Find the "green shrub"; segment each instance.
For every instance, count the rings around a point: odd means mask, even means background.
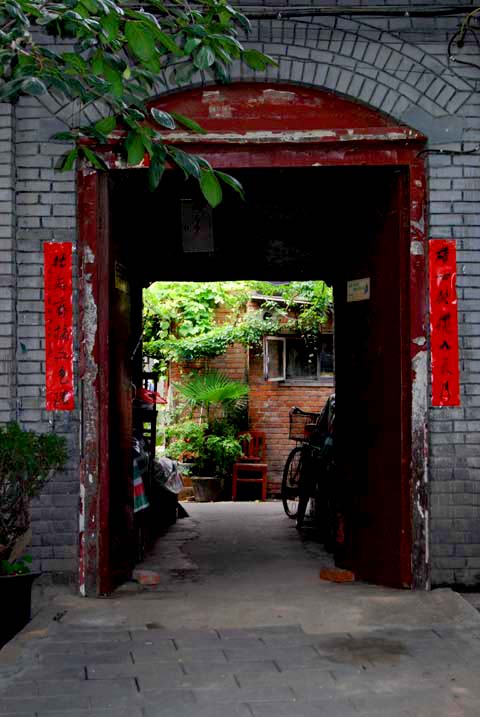
[[[39,434],[23,430],[15,423],[10,423],[0,429],[0,560],[11,563],[11,556],[15,554],[15,562],[20,556],[16,556],[16,547],[28,531],[30,523],[30,500],[38,495],[55,470],[63,468],[67,459],[67,452],[65,439],[54,434]],[[11,572],[4,564],[0,566],[0,572],[7,573]],[[27,572],[28,568],[24,565],[23,572]]]

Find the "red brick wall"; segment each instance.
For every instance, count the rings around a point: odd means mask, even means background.
[[[263,379],[263,358],[259,356],[254,356],[251,351],[250,358],[249,383],[250,387],[249,400],[249,408],[250,428],[254,430],[265,431],[267,440],[267,454],[269,494],[278,494],[282,477],[284,465],[289,452],[295,445],[294,441],[289,440],[289,411],[294,405],[306,411],[319,412],[334,389],[333,386],[286,385],[280,382],[268,382]]]
[[[169,370],[169,375],[170,381],[174,383],[181,380],[193,372],[211,370],[217,370],[232,379],[243,382],[247,382],[248,378],[248,368],[247,353],[245,347],[240,344],[236,344],[229,347],[223,355],[213,358],[207,360],[201,359],[194,361],[185,361],[181,363],[172,363]]]

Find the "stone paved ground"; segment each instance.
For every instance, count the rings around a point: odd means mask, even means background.
[[[478,716],[480,712],[480,629],[383,630],[352,634],[307,635],[298,625],[251,629],[199,630],[136,629],[92,630],[59,626],[47,638],[38,642],[32,664],[5,689],[0,699],[0,714],[43,717],[196,717],[289,717],[374,715],[432,717]]]
[[[329,560],[317,546],[299,538],[282,517],[277,504],[262,506],[192,506],[192,519],[179,524],[147,560],[147,567],[160,569],[162,583],[156,590],[137,592],[132,584],[107,600],[84,600],[63,595],[54,601],[42,624],[36,622],[23,634],[23,652],[12,665],[1,668],[0,716],[21,717],[322,717],[378,716],[455,717],[480,715],[480,618],[473,608],[447,590],[421,595],[363,585],[334,586],[318,581],[318,568]],[[270,605],[270,624],[265,623],[266,605]],[[316,603],[320,617],[310,615]],[[253,604],[258,599],[257,621]],[[298,624],[288,621],[297,614]]]

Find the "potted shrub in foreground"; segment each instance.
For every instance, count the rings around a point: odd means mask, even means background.
[[[54,434],[39,434],[23,430],[14,422],[0,428],[0,606],[0,647],[13,637],[30,620],[31,594],[32,581],[39,575],[30,571],[31,557],[25,552],[30,542],[30,500],[38,495],[55,470],[63,468],[67,459],[65,439]]]
[[[196,501],[204,502],[218,499],[222,490],[224,480],[231,474],[232,465],[242,452],[242,447],[238,437],[239,422],[242,418],[245,410],[248,385],[230,379],[219,372],[210,371],[204,374],[196,374],[185,383],[174,386],[188,403],[191,413],[190,419],[169,427],[167,431],[168,446],[167,453],[170,457],[192,463],[191,478]]]

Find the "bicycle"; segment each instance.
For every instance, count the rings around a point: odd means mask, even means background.
[[[308,503],[312,497],[315,501],[315,518],[317,527],[322,534],[325,545],[330,547],[334,540],[335,521],[334,490],[335,464],[333,450],[333,434],[335,410],[335,396],[331,395],[321,413],[307,413],[295,407],[290,412],[290,437],[297,441],[297,445],[290,453],[285,464],[281,493],[284,509],[288,517],[296,519],[298,529],[302,527]]]
[[[297,407],[293,407],[289,413],[289,440],[296,440],[296,445],[291,451],[288,456],[284,467],[281,488],[281,497],[284,509],[287,516],[292,519],[297,518],[299,498],[299,489],[302,460],[306,455],[306,442],[321,415],[320,413],[306,412]]]

